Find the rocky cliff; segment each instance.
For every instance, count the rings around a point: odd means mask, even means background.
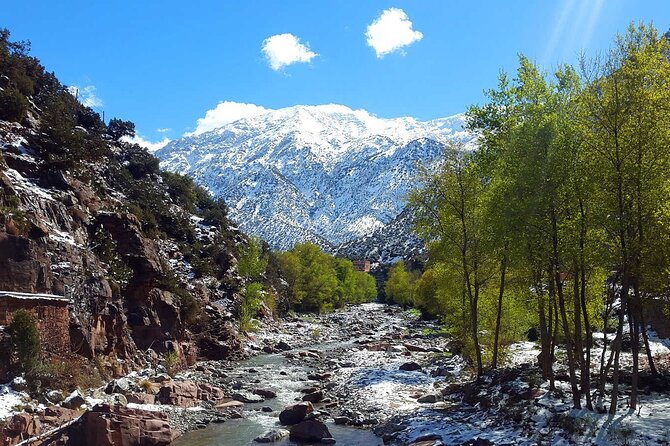
[[[104,357],[119,372],[141,365],[146,357],[141,353],[149,349],[159,353],[176,350],[186,359],[199,355],[232,356],[239,345],[234,328],[235,292],[239,286],[235,265],[236,246],[246,241],[245,236],[227,223],[209,224],[199,217],[197,208],[192,212],[174,202],[158,170],[147,175],[142,180],[146,201],[154,194],[161,198],[151,205],[163,206],[180,219],[170,224],[184,226],[169,234],[147,224],[147,217],[115,180],[115,169],[124,169],[124,157],[137,148],[123,143],[109,143],[110,155],[79,169],[61,170],[50,167],[31,142],[36,131],[32,126],[0,121],[0,290],[63,295],[71,299],[71,321],[70,334],[72,351],[88,358]],[[208,252],[216,252],[217,258],[208,258]]]
[[[239,249],[248,239],[228,221],[226,205],[182,175],[159,172],[158,160],[138,145],[122,142],[123,136],[133,133],[133,124],[115,119],[106,124],[97,113],[83,105],[32,57],[24,44],[9,42],[8,33],[0,35],[0,290],[59,295],[70,299],[70,354],[90,360],[116,374],[127,372],[169,352],[176,352],[184,363],[199,357],[232,358],[241,353],[236,321],[241,280],[236,267]]]

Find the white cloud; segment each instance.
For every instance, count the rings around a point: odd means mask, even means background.
[[[157,132],[162,133],[166,133],[171,131],[173,129],[169,128],[160,128],[156,129]]]
[[[74,86],[68,87],[68,91],[74,96],[78,99],[81,104],[87,107],[94,108],[103,107],[103,102],[96,94],[96,87],[92,85],[89,85],[84,87]]]
[[[267,38],[263,41],[262,50],[271,68],[276,71],[294,63],[305,63],[309,62],[318,55],[310,49],[308,43],[303,44],[297,37],[289,33],[285,33],[271,36]]]
[[[165,137],[160,141],[152,142],[146,139],[140,135],[137,134],[132,138],[125,136],[120,139],[125,142],[134,143],[146,148],[148,151],[152,153],[157,151],[169,143],[171,140]]]
[[[216,107],[207,111],[204,117],[197,120],[197,126],[195,131],[186,134],[186,136],[197,135],[220,127],[234,121],[245,118],[249,118],[261,115],[271,110],[265,108],[254,104],[242,103],[228,101],[218,102]]]
[[[367,28],[366,36],[368,45],[374,49],[378,58],[381,58],[390,53],[401,49],[423,38],[423,33],[412,29],[413,24],[409,19],[407,15],[402,9],[394,8],[390,8],[383,11],[380,16],[371,23]]]

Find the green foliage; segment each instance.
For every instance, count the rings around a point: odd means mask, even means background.
[[[257,327],[254,321],[263,301],[263,285],[257,282],[253,282],[245,285],[242,292],[242,302],[240,310],[240,331],[245,332],[254,331]]]
[[[25,96],[20,93],[17,89],[9,87],[0,91],[0,120],[14,121],[19,122],[25,117],[29,104]]]
[[[359,274],[353,270],[352,262],[344,259],[337,259],[321,251],[316,245],[309,243],[298,244],[292,249],[278,256],[281,270],[289,285],[290,302],[291,308],[305,312],[319,312],[335,308],[341,307],[347,303],[352,303],[369,301],[376,297],[376,285],[373,278],[366,273]]]
[[[112,279],[123,287],[128,284],[133,275],[133,271],[124,261],[118,251],[118,245],[109,232],[100,226],[93,235],[93,249],[100,259],[108,265],[108,271]]]
[[[406,271],[404,261],[398,261],[390,270],[386,281],[384,287],[387,298],[390,302],[398,304],[404,307],[410,306],[414,304],[415,290],[415,284],[412,275]]]
[[[19,372],[23,373],[27,373],[31,371],[38,365],[41,351],[40,340],[40,336],[36,318],[28,311],[23,309],[19,309],[12,314],[12,321],[8,328],[12,349],[16,359],[16,365]]]
[[[54,358],[41,361],[26,375],[29,387],[35,391],[56,390],[60,390],[66,394],[71,392],[76,389],[87,389],[100,387],[105,380],[100,371],[105,369],[93,367],[82,358],[78,357],[71,357],[66,359],[58,359]]]
[[[163,358],[163,364],[169,376],[174,377],[180,369],[181,364],[181,360],[180,355],[175,351],[173,350],[166,353]]]
[[[261,240],[257,237],[251,237],[246,245],[241,248],[238,258],[238,270],[241,276],[247,280],[253,281],[258,280],[265,271],[268,264],[268,256],[263,254],[262,251]]]

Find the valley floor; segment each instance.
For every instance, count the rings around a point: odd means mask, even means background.
[[[449,340],[439,334],[439,327],[397,307],[378,304],[348,306],[345,310],[317,316],[294,316],[268,325],[248,339],[250,359],[240,362],[210,361],[200,363],[178,374],[173,381],[156,370],[134,373],[101,389],[86,393],[84,408],[100,403],[127,405],[124,409],[158,414],[183,435],[174,442],[174,446],[245,445],[266,432],[279,429],[278,416],[282,409],[300,400],[309,390],[314,396],[315,417],[325,422],[338,445],[351,446],[402,445],[539,445],[543,444],[652,445],[670,445],[670,395],[667,376],[643,388],[639,411],[627,410],[625,388],[620,411],[613,417],[584,410],[572,410],[568,382],[558,380],[556,391],[550,392],[533,363],[537,354],[537,345],[531,342],[521,342],[510,347],[507,367],[487,374],[481,384],[475,385],[465,360],[449,351]],[[20,399],[17,392],[6,386],[0,396],[0,411],[6,416],[19,408],[13,407]],[[654,339],[652,348],[661,365],[670,363],[668,341]],[[201,395],[209,392],[210,401],[222,401],[215,393],[221,390],[227,402],[217,407]],[[294,444],[287,438],[273,444]],[[557,376],[564,375],[559,365]]]

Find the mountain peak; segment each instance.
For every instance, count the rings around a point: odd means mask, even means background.
[[[157,153],[163,168],[189,174],[215,194],[224,198],[229,205],[232,219],[244,230],[264,237],[276,249],[290,248],[295,242],[309,240],[329,249],[344,242],[370,234],[392,221],[404,208],[404,197],[415,180],[419,163],[428,163],[440,156],[446,143],[451,140],[472,141],[472,136],[463,130],[464,116],[460,115],[428,121],[420,121],[410,117],[379,118],[364,110],[354,110],[344,105],[327,104],[323,105],[300,105],[274,110],[228,123],[217,129],[171,142]]]

